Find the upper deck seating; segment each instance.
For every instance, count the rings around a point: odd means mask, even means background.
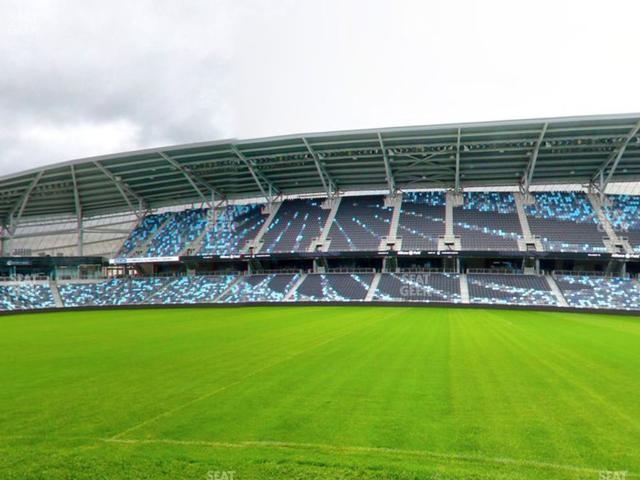
[[[135,256],[142,255],[145,251],[138,251],[151,235],[155,234],[163,224],[172,214],[170,213],[162,213],[160,214],[153,214],[145,216],[141,222],[133,229],[124,243],[120,251],[120,256]]]
[[[460,290],[460,278],[459,274],[417,272],[419,273],[383,273],[372,300],[387,301],[436,302],[444,302],[457,303],[461,301]]]
[[[248,241],[253,240],[264,223],[266,216],[262,214],[261,205],[257,204],[249,204],[245,205],[230,205],[222,209],[218,212],[215,224],[206,231],[198,254],[225,255],[236,255],[240,253]]]
[[[631,310],[640,309],[640,286],[637,280],[625,278],[612,278],[589,276],[573,276],[565,275],[556,277],[556,281],[569,305],[573,307],[586,308],[607,308]]]
[[[585,194],[581,192],[538,192],[534,194],[535,204],[524,206],[532,234],[540,237],[545,251],[570,252],[606,252],[606,248],[603,242],[605,236],[590,202]]]
[[[311,244],[312,240],[320,235],[330,210],[321,208],[322,200],[317,199],[303,200],[305,199],[285,200],[279,208],[275,217],[270,224],[262,239],[264,244],[260,251],[269,253],[280,252],[292,253],[297,252],[306,252]]]
[[[499,304],[542,305],[556,305],[557,301],[544,277],[531,275],[491,274],[468,274],[467,278],[470,303]]]
[[[55,307],[55,304],[51,290],[48,284],[44,283],[35,283],[25,282],[5,285],[0,285],[0,310],[16,310],[35,309]]]
[[[393,208],[384,206],[384,196],[358,196],[354,197],[343,197],[339,206],[328,236],[330,242],[329,251],[375,251],[379,249],[382,238],[388,236]]]
[[[445,235],[445,211],[446,201],[444,192],[434,191],[432,192],[412,192],[404,194],[398,224],[397,236],[402,238],[402,250],[435,250],[438,246],[438,238]]]
[[[640,251],[640,196],[634,195],[607,195],[611,203],[610,206],[604,207],[604,211],[611,224],[618,236],[626,238],[636,253]]]
[[[461,237],[461,246],[463,250],[518,250],[518,239],[522,238],[521,228],[516,209],[515,201],[512,194],[507,192],[466,192],[464,196],[464,205],[453,209],[454,234]]]
[[[283,301],[286,295],[298,278],[298,274],[256,274],[258,275],[245,276],[241,277],[238,282],[234,284],[224,297],[223,301],[230,303],[253,302],[260,302]]]
[[[335,273],[331,274],[309,274],[298,287],[292,297],[293,301],[361,301],[365,299],[374,276],[373,274],[354,274]]]
[[[172,214],[166,221],[162,227],[151,241],[147,249],[146,256],[150,257],[171,256],[179,255],[183,250],[203,232],[207,225],[207,211],[204,209],[189,209]]]

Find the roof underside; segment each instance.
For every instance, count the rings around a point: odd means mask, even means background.
[[[640,180],[640,114],[627,115],[546,119],[397,128],[299,135],[251,140],[233,140],[183,145],[89,158],[56,164],[0,178],[0,216],[5,220],[82,212],[84,216],[141,208],[152,208],[207,199],[238,199],[264,196],[360,190],[442,188],[481,186],[510,186],[522,184],[586,184],[598,179],[619,182]]]

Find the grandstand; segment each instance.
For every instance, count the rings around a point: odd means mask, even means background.
[[[299,135],[264,139],[211,142],[124,153],[60,163],[0,178],[2,229],[2,260],[0,267],[0,311],[128,305],[235,304],[258,302],[404,302],[432,304],[516,305],[539,308],[571,308],[640,310],[640,219],[640,196],[634,191],[640,176],[640,115],[603,116],[447,125]]]

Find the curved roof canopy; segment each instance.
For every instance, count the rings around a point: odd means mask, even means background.
[[[454,124],[293,135],[260,139],[215,141],[142,150],[82,159],[49,165],[0,178],[0,215],[6,223],[28,217],[81,213],[87,216],[101,213],[157,207],[194,201],[232,199],[307,193],[332,193],[343,191],[382,189],[459,188],[470,186],[499,186],[541,184],[578,184],[593,183],[603,189],[609,181],[640,181],[640,114],[634,114]]]

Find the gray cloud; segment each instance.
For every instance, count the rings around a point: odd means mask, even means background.
[[[105,149],[122,149],[203,140],[229,135],[233,129],[228,62],[232,51],[231,27],[234,11],[226,2],[207,2],[191,3],[190,8],[182,9],[178,2],[135,2],[135,8],[113,2],[81,2],[1,3],[0,16],[9,28],[0,34],[0,132],[0,170],[5,173],[74,156],[105,153]]]
[[[540,0],[530,5],[504,0],[423,1],[419,0],[213,0],[157,1],[85,0],[31,1],[3,0],[0,9],[0,175],[43,164],[85,156],[169,144],[234,137],[252,137],[300,132],[467,121],[640,111],[640,97],[633,95],[640,72],[635,59],[637,22],[640,3],[612,0],[605,5],[596,0]]]

